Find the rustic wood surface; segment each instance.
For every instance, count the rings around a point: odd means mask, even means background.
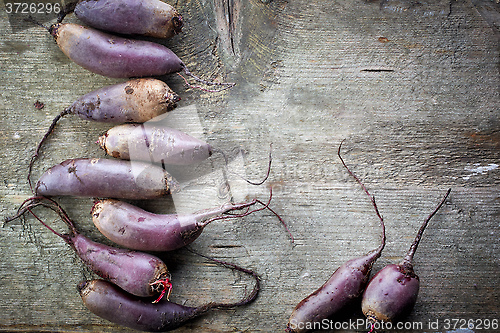
[[[444,332],[446,319],[499,320],[500,276],[500,194],[499,4],[487,0],[419,1],[338,1],[180,0],[174,3],[186,21],[183,33],[169,40],[157,41],[173,49],[194,73],[209,79],[237,82],[234,88],[217,94],[188,89],[176,74],[162,77],[182,98],[180,105],[165,118],[165,123],[198,136],[230,154],[232,170],[254,180],[264,176],[270,146],[272,142],[273,167],[267,184],[260,186],[245,185],[238,177],[222,172],[223,160],[217,155],[199,166],[171,170],[182,181],[183,191],[174,197],[136,204],[156,212],[195,211],[228,201],[257,197],[267,201],[269,185],[273,187],[272,207],[284,218],[295,238],[294,245],[277,219],[268,212],[258,212],[245,218],[213,222],[192,246],[197,251],[253,269],[262,277],[262,290],[253,304],[229,311],[213,311],[177,330],[181,332],[282,332],[295,305],[324,282],[340,264],[377,247],[381,233],[373,208],[358,184],[347,173],[336,156],[339,143],[344,139],[343,158],[376,198],[387,227],[387,245],[373,271],[401,260],[425,217],[434,209],[448,188],[453,189],[448,200],[428,226],[415,257],[415,269],[422,282],[417,307],[405,321],[423,323],[425,332]],[[1,165],[0,209],[2,218],[14,214],[19,204],[31,194],[26,179],[27,165],[37,143],[55,115],[84,93],[120,81],[89,73],[68,60],[45,30],[13,20],[0,4],[0,51]],[[84,307],[75,287],[80,280],[93,277],[66,244],[32,218],[10,222],[0,230],[0,332],[125,332],[130,331],[96,317]],[[193,306],[214,300],[229,301],[241,298],[254,286],[251,278],[214,264],[187,251],[160,254],[172,271],[174,288],[171,300]],[[111,126],[69,116],[61,120],[34,169],[35,179],[48,167],[71,157],[105,157],[94,141]],[[89,213],[93,199],[59,198],[81,232],[96,240],[106,242],[93,225]],[[39,215],[62,232],[65,226],[53,215],[38,209]],[[346,322],[364,318],[358,309],[341,319]],[[37,99],[46,106],[41,110],[33,107]],[[428,323],[438,321],[439,327],[428,327]],[[77,22],[71,15],[66,21]]]

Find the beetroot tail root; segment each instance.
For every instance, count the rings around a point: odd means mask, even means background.
[[[374,330],[376,324],[382,321],[389,322],[400,319],[409,313],[415,305],[419,289],[420,281],[418,275],[415,274],[412,263],[413,257],[426,227],[430,220],[437,212],[445,202],[451,190],[450,188],[440,203],[430,215],[425,219],[416,236],[409,250],[401,263],[388,265],[378,272],[369,282],[363,295],[361,304],[363,313],[372,325],[372,329],[370,332]]]
[[[264,184],[266,182],[270,175],[272,163],[272,144],[271,142],[270,147],[268,161],[268,165],[266,173],[262,180],[258,181],[253,181],[246,178],[239,174],[234,172],[227,168],[229,164],[229,160],[226,154],[222,150],[214,149],[214,153],[216,151],[220,153],[223,157],[225,161],[225,165],[229,173],[233,174],[249,184],[257,186]],[[289,235],[292,243],[294,243],[294,237],[288,227],[286,223],[279,214],[269,207],[269,204],[267,204],[267,209],[277,217],[280,221]],[[265,204],[259,200],[256,201],[265,206]],[[272,188],[270,188],[271,194],[272,197]]]
[[[44,143],[53,131],[58,121],[63,117],[68,114],[69,114],[69,109],[64,109],[61,113],[54,118],[49,128],[40,141],[37,146],[34,153],[31,158],[28,167],[28,173],[27,178],[29,186],[33,194],[35,192],[32,185],[31,177],[33,166],[35,162],[38,158],[40,153],[41,148]]]
[[[161,295],[155,300],[157,301],[165,295],[169,295],[172,287],[169,271],[163,261],[155,256],[145,253],[112,247],[92,241],[79,233],[65,211],[52,199],[41,197],[33,197],[25,201],[20,207],[16,215],[6,220],[8,222],[21,216],[28,212],[35,216],[37,220],[52,232],[64,240],[75,252],[80,259],[95,273],[102,278],[115,284],[130,293],[140,297],[151,297]],[[45,207],[55,211],[69,228],[69,234],[62,234],[54,230],[33,213],[33,208],[40,206]]]
[[[379,219],[382,230],[381,242],[379,246],[364,256],[349,260],[338,268],[322,286],[304,299],[298,304],[292,312],[287,327],[286,332],[291,333],[302,333],[312,331],[320,323],[325,319],[339,313],[344,310],[360,297],[367,283],[373,264],[380,256],[386,241],[384,221],[378,210],[374,197],[368,191],[358,178],[352,173],[344,162],[340,154],[341,143],[338,150],[338,156],[349,173],[362,187],[370,199],[377,215]]]
[[[263,184],[266,182],[270,175],[272,163],[272,144],[271,142],[270,147],[268,161],[268,165],[266,173],[262,180],[256,181],[254,181],[250,180],[235,172],[234,172],[228,168],[229,164],[229,159],[225,152],[219,149],[212,149],[212,151],[221,154],[225,162],[225,166],[229,173],[238,177],[247,183],[251,185],[253,185],[258,186]]]

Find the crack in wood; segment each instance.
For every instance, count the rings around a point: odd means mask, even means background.
[[[238,37],[237,30],[239,22],[239,10],[241,6],[240,0],[215,0],[214,5],[216,23],[221,47],[224,52],[235,60],[239,54],[237,47]]]
[[[235,29],[234,28],[235,23],[233,19],[233,12],[232,14],[233,9],[232,4],[232,0],[227,0],[227,17],[229,32],[229,36],[232,54],[235,55],[234,40]]]

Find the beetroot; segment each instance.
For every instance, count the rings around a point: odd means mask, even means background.
[[[160,38],[169,38],[181,32],[183,24],[183,18],[174,7],[160,0],[80,0],[76,5],[74,9],[74,13],[81,21],[90,26],[98,29],[121,34],[143,35]]]
[[[50,27],[49,31],[56,41],[60,49],[75,63],[90,71],[107,77],[120,78],[158,76],[182,71],[185,67],[184,63],[171,50],[160,44],[152,42],[119,37],[94,29],[71,23],[58,23]]]
[[[178,183],[163,168],[141,162],[133,162],[111,159],[95,159],[82,158],[78,159],[69,159],[46,170],[39,179],[35,187],[36,195],[45,196],[107,197],[133,199],[152,199],[162,197],[178,189]]]
[[[437,212],[445,202],[451,190],[450,188],[445,196],[435,210],[425,219],[414,240],[408,252],[401,263],[397,265],[391,264],[385,267],[374,276],[370,281],[364,292],[362,299],[362,310],[368,320],[372,323],[372,327],[378,322],[385,321],[385,322],[397,320],[408,314],[412,309],[416,302],[420,283],[419,278],[415,273],[413,269],[412,260],[423,233],[429,221]]]
[[[185,246],[196,240],[208,224],[215,220],[227,217],[237,217],[243,215],[234,215],[218,216],[232,211],[246,208],[256,204],[257,200],[240,204],[225,204],[219,207],[190,214],[179,215],[175,214],[155,214],[125,202],[107,199],[96,202],[92,210],[93,222],[103,235],[117,244],[132,249],[147,251],[171,251]],[[243,214],[244,215],[251,213],[251,211]]]
[[[266,209],[273,213],[280,221],[288,232],[293,243],[293,237],[282,218],[269,206],[272,198],[272,189],[270,189],[270,196],[267,204],[255,198],[251,201],[237,204],[231,203],[225,203],[219,207],[204,210],[189,214],[157,214],[149,212],[128,203],[121,201],[108,199],[96,201],[92,210],[93,222],[103,235],[115,243],[128,248],[146,251],[172,251],[188,245],[197,239],[207,225],[217,220],[243,217],[262,210]],[[250,207],[258,203],[263,207],[250,210]]]
[[[83,119],[88,120],[111,123],[123,123],[128,122],[139,123],[143,123],[163,114],[173,109],[180,98],[165,82],[151,78],[144,78],[140,79],[133,79],[104,87],[88,93],[75,100],[64,112],[64,114],[74,114]]]
[[[99,138],[99,145],[105,150],[107,154],[116,158],[128,160],[140,160],[163,165],[187,165],[199,163],[211,156],[213,150],[212,146],[207,143],[179,130],[162,126],[146,123],[148,124],[126,124],[113,127]]]
[[[338,155],[343,165],[349,173],[362,187],[372,202],[376,213],[379,218],[382,229],[382,236],[380,245],[375,249],[364,256],[350,260],[340,266],[322,286],[304,299],[297,305],[290,316],[286,331],[289,333],[300,333],[307,332],[313,329],[315,325],[341,311],[352,304],[362,293],[367,283],[373,264],[380,256],[386,241],[384,221],[378,210],[374,197],[370,195],[366,188],[357,177],[352,173],[344,162],[340,154],[341,144],[338,150]]]

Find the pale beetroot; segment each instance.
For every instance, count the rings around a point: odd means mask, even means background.
[[[156,125],[152,123],[144,124],[127,124],[116,126],[108,130],[106,133],[99,137],[99,145],[105,150],[107,154],[116,158],[128,160],[137,160],[146,161],[163,165],[189,165],[199,163],[205,160],[212,155],[213,149],[211,145],[204,141],[187,134],[179,130],[162,126]]]

